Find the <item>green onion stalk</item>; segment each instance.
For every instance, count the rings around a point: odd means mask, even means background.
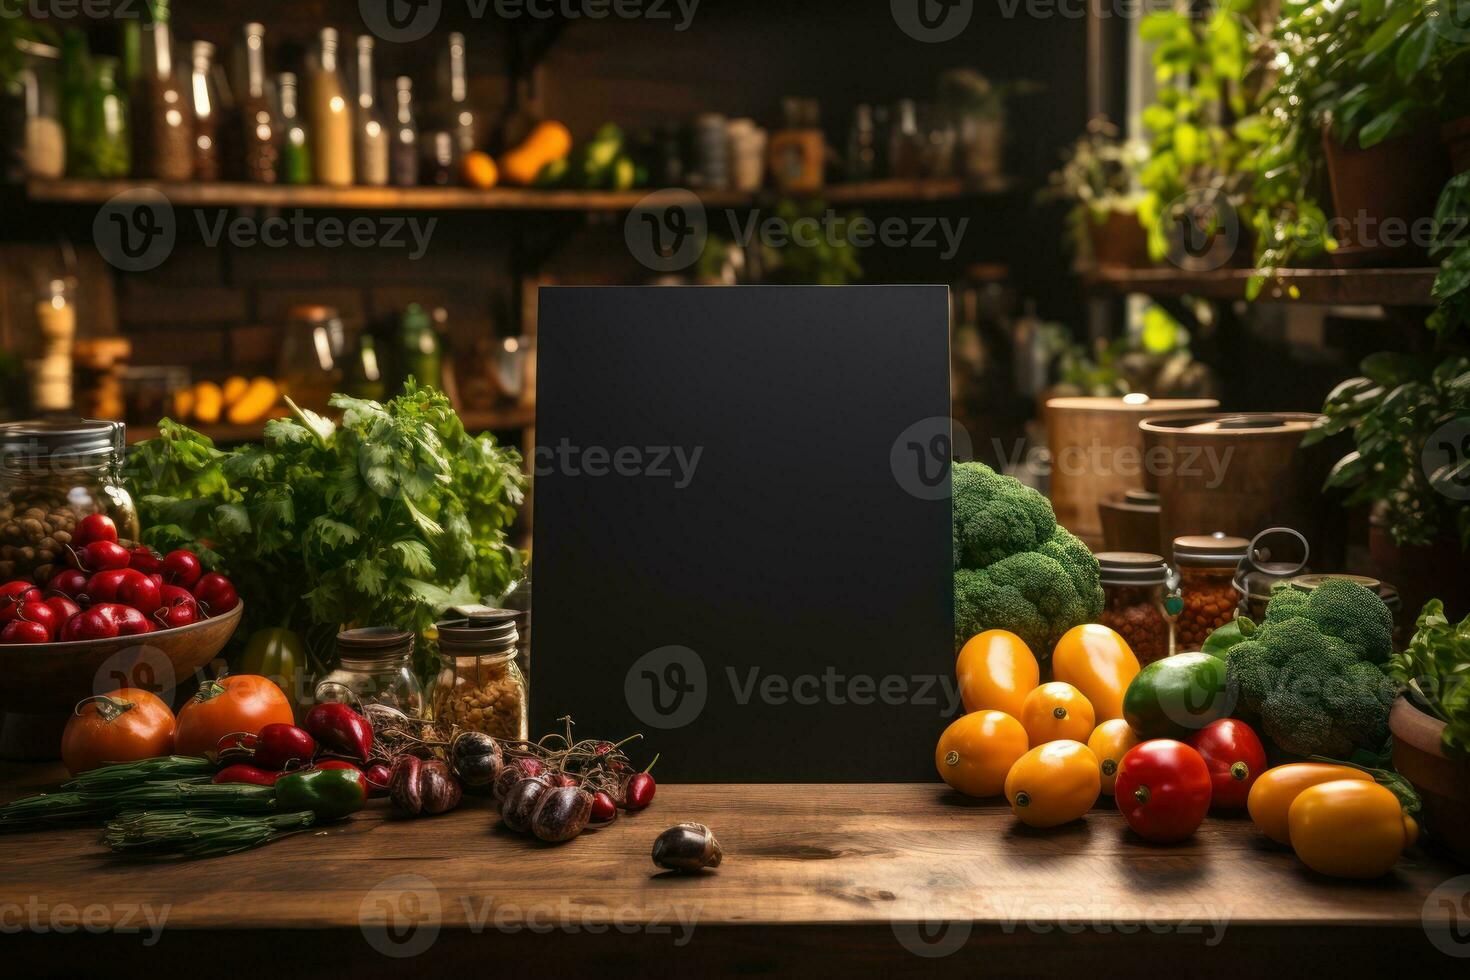
[[[66,790],[24,798],[0,807],[0,832],[38,830],[63,822],[96,822],[125,811],[199,809],[241,814],[269,813],[276,810],[274,787],[248,784],[216,784],[200,779],[180,779],[145,783],[124,788],[89,791]]]
[[[213,857],[250,849],[310,828],[316,823],[316,815],[310,810],[266,816],[243,816],[195,810],[122,813],[107,825],[102,842],[116,852],[154,856]]]

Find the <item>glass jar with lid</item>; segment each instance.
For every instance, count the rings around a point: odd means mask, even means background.
[[[120,543],[131,548],[140,534],[135,505],[124,487],[121,472],[125,444],[123,424],[117,422],[62,420],[0,424],[0,581],[30,579],[43,584],[65,566],[65,556],[78,522],[92,513],[103,513],[116,523]]]
[[[437,624],[442,665],[431,692],[433,720],[509,740],[526,739],[528,730],[528,691],[525,676],[517,664],[518,620],[522,614],[516,611],[479,606],[452,607],[449,618]]]
[[[359,707],[377,703],[394,708],[412,717],[424,717],[425,692],[411,666],[415,639],[413,633],[390,626],[349,629],[339,633],[337,639],[338,666],[317,685],[314,693],[317,701],[340,701]]]
[[[287,315],[287,326],[280,346],[277,376],[283,392],[302,407],[319,412],[327,411],[329,398],[342,387],[346,333],[342,319],[336,308],[318,304],[303,304],[291,308]]]
[[[1139,552],[1104,552],[1098,554],[1105,605],[1099,621],[1124,637],[1142,666],[1172,655],[1175,643],[1174,618],[1166,607],[1167,594],[1171,584],[1171,572],[1162,556]]]
[[[61,85],[58,65],[61,54],[54,48],[29,42],[16,42],[23,53],[22,65],[14,81],[19,93],[23,114],[23,125],[16,131],[20,137],[18,149],[25,176],[54,179],[63,176],[66,166],[66,135],[61,113]]]
[[[1247,539],[1218,533],[1211,535],[1192,535],[1175,538],[1173,544],[1174,564],[1178,572],[1182,607],[1177,619],[1176,642],[1179,649],[1186,652],[1199,650],[1210,633],[1232,620],[1241,597],[1234,584],[1234,578],[1238,567],[1248,554],[1250,543]]]
[[[1274,527],[1259,532],[1251,541],[1246,557],[1239,565],[1232,583],[1240,597],[1237,611],[1258,623],[1262,622],[1274,589],[1300,575],[1305,571],[1310,554],[1310,547],[1304,536],[1291,528]]]

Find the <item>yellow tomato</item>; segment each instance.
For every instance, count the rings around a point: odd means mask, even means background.
[[[1025,699],[1020,717],[1032,747],[1055,740],[1071,740],[1085,742],[1094,728],[1094,709],[1086,697],[1072,684],[1055,681],[1037,687]]]
[[[1277,843],[1290,844],[1289,809],[1298,795],[1308,788],[1331,781],[1344,780],[1373,781],[1365,772],[1346,766],[1315,763],[1293,763],[1268,769],[1253,783],[1247,799],[1247,809],[1258,830]]]
[[[1100,768],[1095,754],[1078,740],[1051,741],[1026,752],[1011,768],[1005,779],[1005,795],[1018,819],[1033,827],[1052,827],[1081,818],[1097,802],[1101,789]]]
[[[1052,667],[1054,678],[1073,685],[1083,693],[1092,705],[1100,722],[1123,717],[1122,705],[1125,692],[1140,669],[1138,660],[1124,638],[1108,627],[1098,624],[1083,624],[1070,629],[1058,643],[1053,654]]]
[[[942,778],[955,790],[970,796],[985,797],[998,795],[1004,787],[1007,773],[1015,762],[1026,753],[1028,746],[1025,730],[1017,720],[1004,712],[993,710],[983,710],[963,715],[952,722],[940,737],[935,754],[936,766]]]
[[[1392,792],[1372,781],[1338,780],[1315,785],[1303,790],[1289,808],[1290,841],[1300,860],[1315,871],[1331,876],[1354,878],[1376,878],[1388,872],[1417,837],[1417,824],[1403,811],[1399,800]]]
[[[1099,760],[1103,794],[1113,795],[1118,766],[1124,756],[1139,740],[1125,719],[1110,719],[1098,725],[1087,740],[1088,748],[1092,750]]]
[[[1032,652],[1020,637],[1006,630],[992,629],[976,635],[963,645],[956,662],[956,673],[965,709],[969,712],[989,709],[1002,711],[1019,718],[1025,697],[1038,685],[1040,678],[1039,666]]]

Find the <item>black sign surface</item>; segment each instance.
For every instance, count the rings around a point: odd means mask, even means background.
[[[635,758],[662,754],[655,775],[675,781],[873,781],[935,778],[932,747],[958,702],[953,679],[947,290],[943,286],[755,287],[542,288],[538,334],[538,402],[534,492],[532,737],[560,727],[555,719],[570,713],[581,737],[646,736]]]

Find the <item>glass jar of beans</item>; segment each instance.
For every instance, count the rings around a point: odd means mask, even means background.
[[[462,606],[449,609],[451,618],[436,623],[442,663],[431,694],[432,720],[510,740],[525,740],[528,732],[528,694],[525,676],[516,662],[519,633],[516,622],[523,614],[517,611],[478,606]]]
[[[1244,538],[1215,534],[1177,537],[1173,543],[1174,565],[1178,572],[1182,604],[1176,627],[1176,645],[1181,652],[1198,651],[1209,634],[1232,620],[1241,597],[1233,582],[1237,567],[1247,554],[1250,542]]]
[[[1163,557],[1141,552],[1103,552],[1096,556],[1100,564],[1104,601],[1100,622],[1122,635],[1142,666],[1172,655],[1174,651],[1174,619],[1166,610],[1166,595],[1170,585],[1170,571]]]
[[[26,578],[43,586],[58,572],[68,567],[69,550],[78,522],[96,512],[113,519],[121,545],[132,547],[139,535],[139,524],[133,501],[123,485],[121,471],[124,449],[124,427],[120,422],[63,420],[0,424],[0,582]]]

